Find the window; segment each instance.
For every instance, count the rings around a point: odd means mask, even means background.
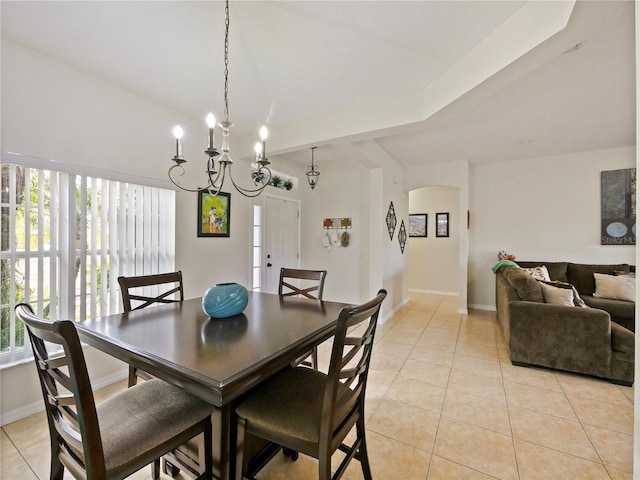
[[[262,246],[262,224],[261,220],[262,212],[262,207],[254,203],[253,210],[252,259],[252,290],[257,291],[261,291],[261,284]]]
[[[75,320],[106,315],[123,310],[117,279],[119,275],[141,275],[175,270],[175,192],[167,188],[165,182],[120,175],[114,173],[2,152],[0,195],[0,260],[1,264],[0,333],[0,365],[11,364],[31,356],[31,348],[22,323],[15,318],[14,305],[23,301],[31,304],[37,314],[46,318]]]

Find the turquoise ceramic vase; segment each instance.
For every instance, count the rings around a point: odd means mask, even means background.
[[[212,318],[224,318],[240,314],[244,310],[248,303],[248,294],[245,287],[236,283],[223,283],[213,285],[207,290],[202,299],[202,307],[205,313]]]

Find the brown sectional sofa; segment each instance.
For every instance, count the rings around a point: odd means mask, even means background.
[[[634,271],[633,267],[626,264],[610,265],[595,265],[564,262],[516,262],[524,268],[545,265],[551,279],[571,283],[576,289],[583,300],[591,308],[546,304],[537,281],[519,268],[512,266],[501,267],[496,273],[496,301],[497,315],[513,364],[520,365],[536,365],[606,378],[617,384],[632,385],[634,379],[635,323],[635,302],[594,298],[595,284],[593,273],[613,274]]]

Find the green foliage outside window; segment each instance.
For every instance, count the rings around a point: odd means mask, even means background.
[[[0,282],[0,353],[8,351],[11,345],[10,333],[11,310],[15,304],[24,301],[34,304],[38,301],[37,280],[37,259],[20,258],[20,252],[36,252],[39,248],[39,234],[41,229],[43,248],[48,254],[42,261],[45,273],[42,283],[43,289],[39,296],[44,299],[43,314],[48,319],[51,301],[49,280],[51,235],[51,173],[45,170],[39,177],[39,171],[31,168],[27,179],[25,167],[16,166],[15,210],[11,211],[10,204],[10,165],[3,164],[0,187],[1,195],[0,246],[4,255],[13,248],[18,254],[14,263],[5,257],[0,262],[1,269]],[[90,187],[88,187],[86,197],[86,216],[84,224],[79,207],[76,211],[76,245],[80,244],[81,232],[89,232],[92,196]],[[76,292],[80,292],[80,282],[84,280],[87,290],[91,290],[92,276],[89,268],[85,279],[79,275],[81,262],[89,259],[77,257],[76,262]],[[24,347],[25,343],[24,323],[15,318],[15,347]],[[98,297],[97,302],[99,305],[102,277],[101,266],[95,265]],[[101,195],[99,182],[96,194],[97,200],[98,218],[101,218]],[[10,224],[12,214],[15,224],[15,236],[11,239]],[[76,204],[81,205],[81,188],[76,188]],[[97,222],[97,238],[100,243],[102,224]],[[31,262],[29,277],[27,280],[27,262]],[[107,263],[107,272],[104,280],[108,282],[109,269]],[[11,283],[13,277],[14,293],[12,298]],[[29,224],[29,239],[25,226]],[[60,255],[55,255],[53,261],[57,261]],[[42,195],[42,204],[39,203],[39,195]],[[56,271],[60,271],[57,263]]]

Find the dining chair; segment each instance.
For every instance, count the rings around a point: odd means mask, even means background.
[[[327,270],[315,270],[286,268],[282,267],[280,273],[278,294],[281,296],[296,296],[301,295],[306,298],[321,301],[323,296],[324,284],[327,274]],[[296,364],[301,364],[317,369],[318,367],[318,353],[317,346],[314,346],[310,352],[304,355],[296,361]],[[306,360],[311,356],[311,361]]]
[[[63,480],[65,467],[74,478],[99,480],[124,478],[152,463],[152,478],[159,479],[159,457],[199,434],[204,434],[204,467],[198,478],[212,480],[212,427],[211,416],[215,407],[176,387],[157,378],[126,389],[100,404],[95,403],[84,355],[75,324],[68,320],[48,321],[36,316],[29,304],[21,303],[15,307],[16,316],[25,323],[31,343],[45,405],[49,428],[51,453],[50,476],[51,480]],[[50,347],[62,348],[61,355]]]
[[[184,297],[184,291],[181,271],[167,273],[138,276],[119,276],[117,280],[120,286],[124,310],[126,312],[147,307],[157,303],[162,304],[183,301]],[[151,375],[135,367],[130,365],[129,369],[128,386],[136,385],[138,377],[147,380],[153,378]],[[157,295],[147,294],[140,288],[149,287],[157,287],[162,287],[162,292]],[[178,299],[168,298],[174,294],[178,294]]]
[[[286,268],[282,267],[280,272],[280,276],[278,294],[281,296],[292,296],[301,295],[307,298],[317,300],[322,300],[325,279],[327,274],[327,270],[314,270]],[[297,285],[290,282],[295,279],[299,284],[302,279],[304,285]],[[318,292],[313,295],[312,292]],[[306,284],[313,283],[310,285]]]
[[[180,302],[184,300],[183,280],[181,271],[167,273],[136,276],[122,276],[118,278],[125,312],[145,308],[153,305]],[[165,458],[164,471],[172,476],[176,476],[181,469],[189,472],[192,476],[196,476],[199,469],[200,461],[195,459],[199,457],[198,453],[201,448],[202,442],[194,439],[172,452]],[[154,379],[152,375],[129,364],[128,386],[130,387],[137,384],[138,377],[144,380]],[[146,293],[150,287],[157,287],[158,295]]]
[[[126,312],[146,307],[156,303],[172,303],[184,300],[184,295],[182,275],[180,270],[175,272],[137,276],[121,276],[117,278],[121,289],[124,309]],[[138,290],[134,290],[143,287],[159,286],[161,285],[165,287],[164,291],[155,296],[147,294],[143,294]],[[176,293],[179,294],[179,299],[167,298]],[[133,306],[132,301],[142,302]]]
[[[372,480],[365,439],[365,394],[372,348],[381,305],[387,294],[382,288],[375,298],[361,305],[343,308],[340,313],[333,342],[328,374],[304,367],[293,367],[285,370],[254,389],[234,408],[237,415],[237,466],[243,465],[243,451],[245,436],[255,436],[295,452],[294,460],[299,452],[319,459],[319,480],[340,479],[353,457],[360,461],[364,479]],[[336,449],[347,454],[331,478],[331,458]],[[236,480],[242,480],[244,474],[250,479],[257,473],[253,471],[243,472],[241,468],[236,468]],[[342,443],[355,425],[356,429],[356,440],[350,445]]]

